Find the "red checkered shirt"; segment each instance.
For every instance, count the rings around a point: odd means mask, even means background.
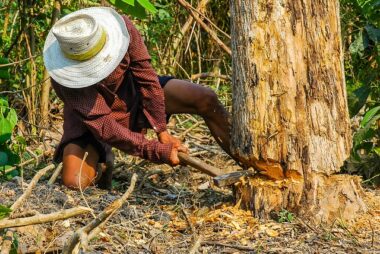
[[[163,90],[159,84],[158,77],[150,63],[150,56],[139,32],[128,18],[123,16],[130,35],[130,42],[128,50],[124,58],[117,68],[106,78],[97,84],[88,87],[76,89],[64,87],[52,79],[52,85],[58,96],[64,103],[64,123],[63,127],[64,133],[60,145],[61,146],[76,138],[80,137],[90,131],[96,139],[109,145],[117,148],[129,154],[141,157],[157,163],[169,162],[170,153],[172,148],[172,144],[163,144],[156,140],[147,140],[142,131],[145,126],[137,124],[142,115],[148,121],[150,126],[158,133],[166,130],[166,117]],[[131,86],[128,72],[132,76],[137,92],[141,98],[141,102],[135,103],[140,99],[127,88]],[[141,114],[137,118],[130,115],[136,113],[140,108]],[[137,108],[136,111],[129,107]]]

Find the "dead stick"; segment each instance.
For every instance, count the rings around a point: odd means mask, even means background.
[[[19,167],[25,166],[35,161],[36,159],[36,158],[32,158],[19,164],[10,168],[7,169],[3,172],[6,174],[18,168]],[[39,154],[37,158],[39,159],[42,157],[43,157],[42,153],[40,156]]]
[[[216,42],[222,49],[230,55],[232,55],[231,49],[222,42],[214,31],[204,23],[200,17],[194,13],[193,8],[189,3],[184,0],[178,0],[178,1],[189,13],[202,27],[205,31],[209,33],[209,34]]]
[[[9,254],[11,250],[12,245],[14,236],[14,231],[12,230],[8,230],[5,235],[5,239],[4,237],[3,242],[1,248],[1,254]]]
[[[193,245],[189,251],[189,254],[194,254],[198,253],[198,250],[201,245],[202,241],[202,237],[203,238],[200,234],[196,239]]]
[[[88,224],[82,228],[76,231],[69,241],[65,245],[62,252],[64,254],[71,254],[73,250],[81,240],[81,236],[85,236],[87,238],[88,234],[93,230],[99,226],[116,212],[124,203],[134,189],[137,179],[137,175],[133,174],[130,185],[128,189],[121,198],[115,201],[109,205],[94,219]],[[86,240],[83,241],[86,242]]]
[[[50,165],[38,171],[29,184],[28,188],[26,190],[16,201],[11,207],[12,211],[10,216],[21,206],[25,199],[29,197],[33,189],[41,177],[56,166],[53,165]]]
[[[42,249],[38,247],[31,247],[31,248],[26,250],[25,254],[30,254],[41,253],[41,252],[45,254],[51,254],[60,253],[62,249],[61,247],[51,247],[47,249]]]
[[[214,177],[220,175],[226,174],[228,172],[225,172],[222,170],[207,164],[184,153],[180,152],[178,154],[178,158],[180,159],[181,163],[191,166],[197,169],[202,172]]]
[[[40,214],[33,216],[24,218],[10,219],[4,219],[0,221],[0,229],[12,227],[17,227],[30,225],[41,224],[54,221],[61,220],[62,220],[82,214],[87,213],[92,211],[92,209],[85,207],[80,206],[78,207],[77,207],[52,213],[48,214]]]
[[[205,241],[200,244],[202,245],[216,245],[225,247],[232,248],[240,250],[249,251],[253,251],[253,253],[257,253],[254,251],[257,249],[249,247],[240,245],[227,244],[214,241]]]
[[[63,165],[64,164],[60,163],[55,170],[48,182],[48,185],[50,185],[54,183],[62,170],[63,166]]]
[[[174,52],[178,47],[179,43],[180,43],[184,36],[191,27],[191,26],[193,22],[193,18],[194,17],[190,16],[181,29],[181,30],[178,36],[174,38],[172,45],[172,48]],[[198,11],[196,12],[201,12],[206,6],[208,4],[209,0],[202,0],[199,4],[196,10]]]
[[[184,140],[186,135],[191,131],[198,127],[198,126],[202,124],[203,123],[199,121],[193,125],[189,128],[184,131],[180,136],[179,138],[182,142]]]

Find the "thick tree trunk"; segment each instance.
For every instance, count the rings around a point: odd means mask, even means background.
[[[344,160],[349,156],[351,138],[345,88],[339,17],[339,4],[337,0],[281,0],[231,0],[232,26],[233,74],[233,111],[232,152],[248,165],[266,171],[268,175],[280,173],[274,180],[287,176],[286,180],[271,181],[267,179],[250,179],[237,185],[237,197],[242,200],[242,205],[254,211],[257,216],[266,217],[273,210],[288,209],[304,215],[318,214],[312,218],[319,221],[328,221],[338,214],[354,216],[356,212],[366,209],[360,197],[361,191],[358,179],[350,176],[329,176],[339,172]]]

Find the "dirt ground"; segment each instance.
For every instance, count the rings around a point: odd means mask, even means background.
[[[47,185],[48,175],[38,183],[31,196],[23,205],[18,214],[25,212],[44,214],[75,207],[79,205],[88,206],[94,210],[95,215],[100,213],[106,206],[123,194],[128,187],[132,173],[137,173],[139,177],[134,191],[126,204],[110,219],[99,235],[89,242],[89,253],[189,253],[195,242],[200,242],[199,253],[380,253],[380,189],[366,189],[366,200],[369,210],[367,214],[362,214],[355,222],[349,223],[337,219],[332,225],[313,226],[306,221],[296,217],[290,222],[280,223],[274,220],[260,221],[252,217],[250,212],[241,210],[235,206],[231,190],[218,188],[212,185],[209,177],[185,166],[173,168],[166,165],[157,165],[129,157],[117,152],[118,161],[126,158],[125,165],[115,170],[114,190],[110,192],[92,187],[85,190],[82,196],[79,192],[68,189],[61,185],[59,179],[54,185]],[[16,228],[17,239],[21,253],[60,253],[64,243],[70,238],[74,231],[82,227],[93,219],[91,213],[56,222]],[[236,165],[218,147],[210,137],[204,125],[200,124],[192,130],[185,133],[186,143],[191,149],[191,154],[217,167],[234,169]],[[0,183],[0,204],[11,205],[21,194],[37,170],[33,165],[24,170],[24,180],[21,188],[21,178]],[[177,135],[182,135],[187,129],[176,128]]]

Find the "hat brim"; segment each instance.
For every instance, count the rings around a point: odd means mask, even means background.
[[[91,15],[105,30],[107,36],[105,44],[99,53],[90,59],[85,61],[79,61],[68,59],[63,53],[52,31],[50,31],[45,42],[43,54],[45,66],[51,77],[60,84],[66,87],[73,88],[81,88],[93,85],[107,77],[120,63],[127,52],[130,40],[130,36],[123,18],[112,8],[102,7],[94,7],[83,9],[70,14],[63,18],[68,18],[72,15],[81,13]]]

